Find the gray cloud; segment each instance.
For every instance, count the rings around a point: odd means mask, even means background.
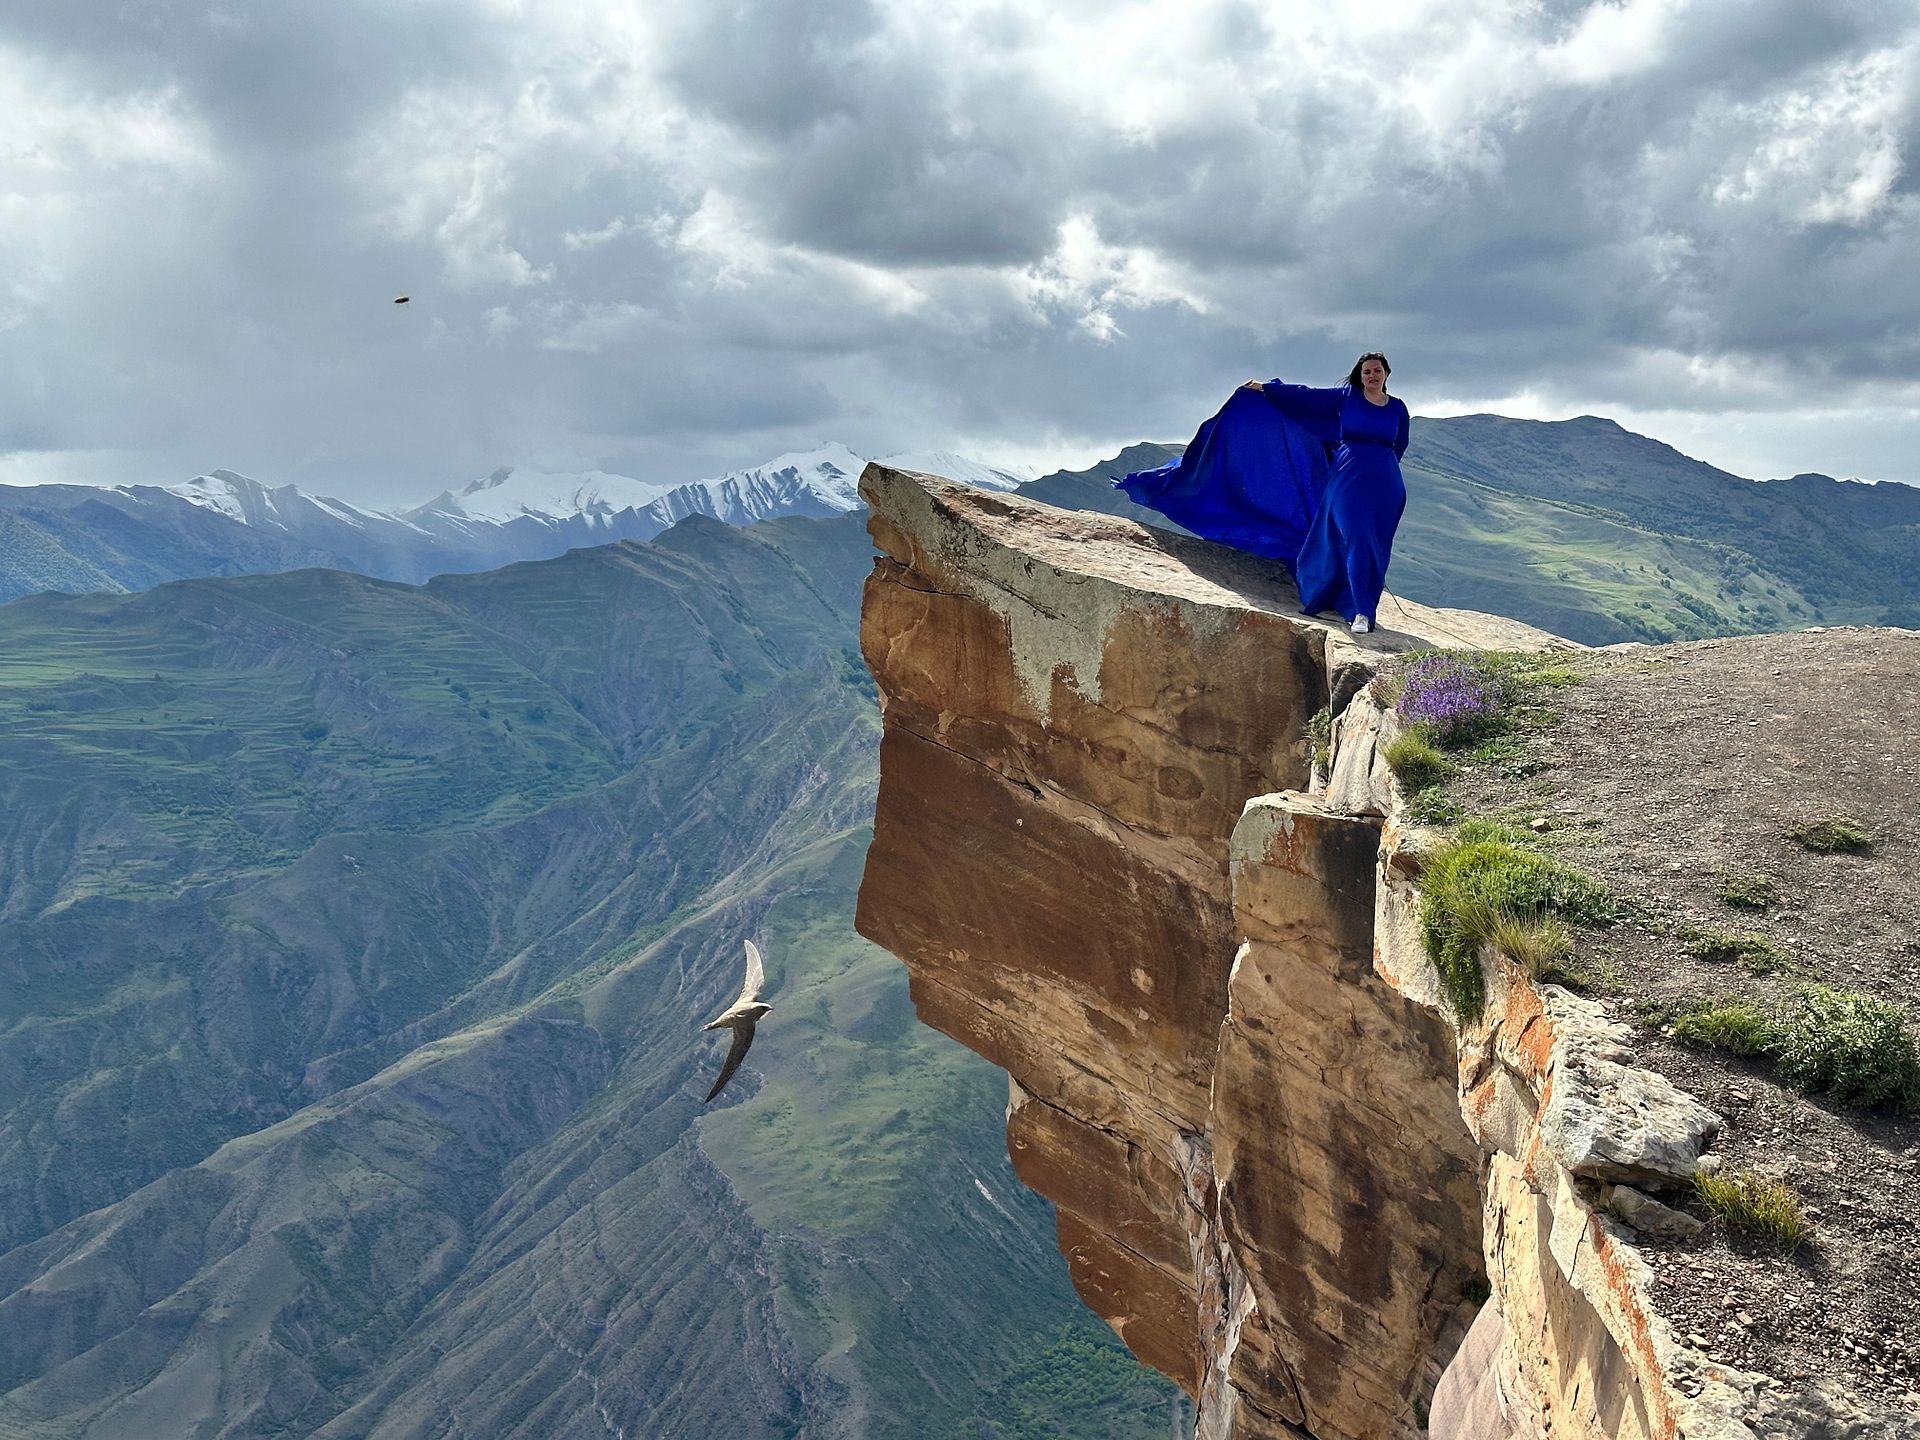
[[[413,499],[501,463],[604,465],[680,480],[827,437],[870,448],[948,445],[1004,458],[1083,459],[1142,436],[1181,436],[1249,372],[1331,381],[1361,347],[1386,347],[1413,406],[1482,405],[1533,414],[1612,413],[1747,474],[1816,469],[1920,480],[1920,193],[1920,6],[1849,0],[1653,0],[1412,5],[1392,15],[1295,16],[1237,1],[1165,7],[779,0],[605,6],[70,0],[0,14],[0,401],[0,479],[172,479],[220,464],[372,501]]]

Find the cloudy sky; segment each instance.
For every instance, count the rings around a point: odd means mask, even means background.
[[[1361,348],[1383,348],[1415,413],[1606,414],[1744,475],[1824,472],[1920,482],[1920,0],[1376,0],[1362,4],[1166,0],[12,0],[0,17],[0,481],[174,481],[219,465],[364,501],[407,502],[506,463],[686,480],[834,438],[870,453],[941,446],[1007,462],[1087,463],[1136,438],[1181,438],[1250,374],[1334,384]]]

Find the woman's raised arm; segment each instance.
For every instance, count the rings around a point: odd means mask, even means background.
[[[1249,382],[1287,419],[1308,429],[1324,440],[1337,440],[1342,406],[1347,393],[1347,386],[1313,387],[1288,383],[1277,379],[1269,382]]]

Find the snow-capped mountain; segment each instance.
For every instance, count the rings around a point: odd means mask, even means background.
[[[734,525],[785,515],[822,515],[844,513],[861,506],[857,491],[859,475],[868,461],[843,445],[827,444],[814,450],[785,454],[763,464],[674,488],[647,508],[665,527],[698,512]]]
[[[270,487],[237,472],[219,469],[176,485],[161,487],[169,494],[256,528],[273,528],[296,534],[318,518],[363,529],[391,518],[379,512],[367,511],[330,497],[307,496],[294,486]],[[135,496],[146,487],[118,487],[120,493]]]
[[[842,513],[859,507],[858,477],[868,460],[843,445],[830,443],[708,479],[672,486],[600,470],[556,473],[509,465],[402,513],[369,510],[327,497],[306,495],[293,486],[271,487],[225,468],[164,488],[166,493],[249,526],[297,532],[322,518],[368,530],[395,523],[426,533],[474,535],[527,520],[540,527],[603,532],[598,539],[641,538],[637,530],[666,528],[692,514],[704,514],[735,525],[785,515]],[[1033,477],[947,452],[914,452],[885,457],[881,464],[943,476],[984,489],[1011,490]],[[129,495],[149,487],[120,488]]]
[[[433,533],[475,535],[490,527],[530,524],[569,537],[571,545],[601,543],[616,539],[645,539],[696,513],[737,525],[789,515],[824,516],[859,508],[857,483],[868,459],[841,444],[829,443],[715,477],[670,487],[608,472],[552,473],[506,467],[404,513],[407,522]],[[918,452],[885,458],[886,465],[940,475],[983,488],[1009,491],[1031,477],[946,452]]]
[[[583,517],[591,524],[610,525],[615,514],[643,507],[664,494],[670,487],[598,470],[576,473],[552,473],[507,465],[455,492],[448,491],[408,513],[409,518],[436,517],[454,521],[502,525],[518,519],[561,520]]]
[[[883,458],[878,462],[891,468],[941,476],[982,489],[995,490],[1011,490],[1038,477],[1028,467],[1007,468],[994,466],[945,451],[903,453]]]
[[[827,516],[858,508],[857,481],[865,460],[843,446],[831,444],[709,479],[670,486],[603,471],[568,474],[504,467],[455,491],[449,491],[395,518],[438,541],[484,551],[488,564],[463,567],[476,569],[520,559],[546,558],[576,547],[626,540],[647,540],[695,513],[736,525],[783,516]]]
[[[711,478],[672,486],[603,471],[560,474],[510,465],[398,514],[367,508],[218,469],[174,485],[0,487],[0,520],[14,532],[19,564],[11,564],[0,546],[0,601],[45,588],[85,591],[139,589],[171,579],[327,567],[419,584],[437,574],[472,572],[622,540],[645,541],[694,514],[737,525],[786,516],[827,517],[860,508],[856,484],[867,459],[840,444],[830,443]],[[1025,476],[943,451],[892,455],[884,463],[996,490],[1013,489]]]

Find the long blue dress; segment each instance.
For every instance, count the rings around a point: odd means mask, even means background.
[[[1375,615],[1406,494],[1398,463],[1408,444],[1409,414],[1400,399],[1374,406],[1358,386],[1306,387],[1274,380],[1256,390],[1241,386],[1201,428],[1179,460],[1111,482],[1137,503],[1153,508],[1198,535],[1286,562],[1295,577],[1306,614],[1334,609],[1346,619]]]

